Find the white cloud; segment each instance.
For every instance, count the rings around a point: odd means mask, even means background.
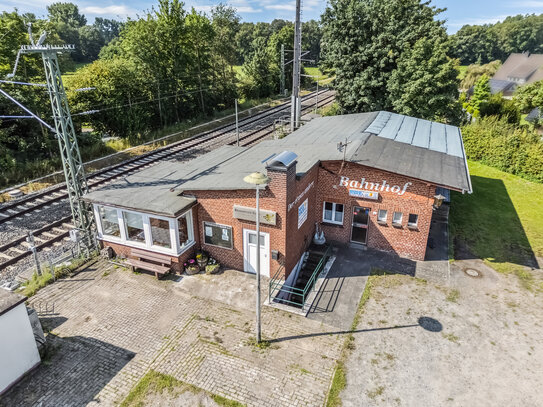
[[[123,5],[112,5],[110,6],[101,7],[99,6],[87,6],[82,8],[81,11],[86,14],[95,15],[115,15],[126,16],[128,15],[133,16],[138,12],[136,10],[130,7]]]
[[[294,11],[296,10],[296,6],[292,4],[272,4],[274,5],[269,5],[263,6],[267,9],[271,10],[290,11]]]

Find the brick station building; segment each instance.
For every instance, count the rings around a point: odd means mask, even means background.
[[[100,240],[104,246],[110,246],[118,255],[129,257],[134,249],[171,256],[173,272],[182,272],[184,262],[200,248],[209,253],[225,266],[249,272],[255,271],[256,238],[255,225],[256,208],[254,185],[244,183],[243,177],[258,170],[269,177],[269,184],[260,192],[261,226],[261,273],[271,277],[279,270],[287,276],[297,268],[318,227],[330,243],[365,246],[417,260],[424,260],[437,187],[471,194],[471,183],[460,131],[456,127],[386,112],[373,112],[315,119],[283,139],[264,141],[252,147],[225,146],[187,162],[164,162],[143,170],[86,195],[84,199],[93,204]]]

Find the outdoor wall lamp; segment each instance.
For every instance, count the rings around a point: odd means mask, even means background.
[[[434,196],[434,202],[433,207],[436,209],[440,207],[443,203],[443,202],[446,198],[446,197],[440,194]]]

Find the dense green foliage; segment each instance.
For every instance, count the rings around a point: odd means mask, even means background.
[[[494,116],[480,118],[474,122],[462,128],[464,145],[468,159],[479,161],[484,164],[497,168],[503,171],[522,176],[534,181],[543,182],[543,142],[540,135],[527,129],[508,122],[507,118],[499,118]]]
[[[477,25],[464,25],[457,33],[452,36],[453,46],[453,56],[460,59],[462,64],[485,63],[495,60],[505,60],[509,54],[523,52],[539,53],[543,52],[543,14],[539,15],[532,14],[508,17],[503,21],[495,24]]]
[[[324,37],[323,42],[324,66],[336,73],[335,86],[337,90],[337,99],[344,112],[356,112],[376,110],[408,111],[415,116],[431,119],[450,113],[458,85],[454,65],[447,61],[447,46],[448,38],[442,22],[435,18],[442,11],[430,6],[430,2],[415,0],[369,0],[365,1],[331,0],[323,16]],[[398,96],[407,93],[413,95],[424,88],[424,95],[436,95],[432,102],[437,112],[431,111],[419,101],[398,100]],[[412,84],[411,80],[422,77],[417,84]],[[446,118],[451,121],[455,120],[454,114]],[[408,72],[402,73],[400,69],[408,68]],[[431,60],[422,63],[425,57]]]
[[[538,108],[540,112],[543,112],[543,81],[539,81],[537,82],[523,86],[517,89],[514,96],[514,102],[523,113],[529,113],[533,108]]]
[[[446,44],[442,41],[423,38],[415,43],[413,49],[405,51],[398,60],[397,68],[392,74],[388,86],[395,111],[402,114],[430,119],[445,121],[450,120],[458,123],[461,115],[460,105],[457,101],[458,95],[456,62],[448,58],[446,54]]]

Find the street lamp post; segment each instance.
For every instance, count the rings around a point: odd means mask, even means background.
[[[245,177],[244,176],[244,181],[248,183],[256,186],[256,233],[257,237],[256,248],[256,278],[257,282],[256,309],[256,337],[257,343],[261,343],[261,302],[260,279],[260,233],[259,194],[260,186],[268,184],[269,178],[260,172],[255,172]]]

